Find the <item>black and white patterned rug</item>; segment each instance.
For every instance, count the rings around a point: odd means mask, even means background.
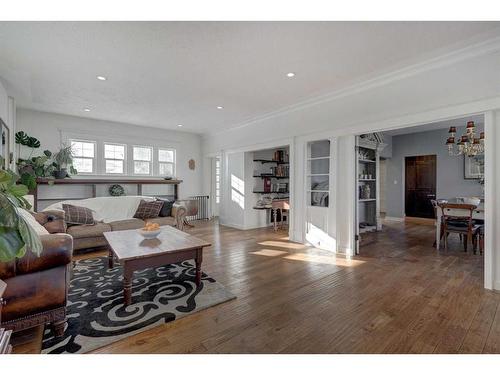
[[[67,310],[67,323],[64,336],[57,340],[49,329],[45,330],[42,345],[42,353],[85,353],[158,325],[169,322],[195,312],[235,298],[218,282],[203,273],[201,285],[197,288],[195,282],[195,269],[190,261],[135,272],[132,289],[132,304],[127,307],[123,307],[122,268],[117,263],[113,269],[108,269],[106,256],[76,262],[69,290]]]

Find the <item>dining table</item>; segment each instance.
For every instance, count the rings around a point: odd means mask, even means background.
[[[469,203],[464,200],[464,198],[454,197],[456,198],[442,199],[437,199],[438,206],[436,212],[436,249],[438,250],[440,249],[441,229],[441,223],[442,211],[438,204],[442,203],[463,204]],[[473,211],[472,214],[472,218],[476,220],[484,220],[484,199],[481,199],[481,201]]]

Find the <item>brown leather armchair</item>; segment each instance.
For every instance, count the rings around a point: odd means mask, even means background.
[[[66,303],[72,264],[73,240],[71,236],[66,234],[41,235],[44,250],[39,257],[29,252],[22,258],[6,263],[0,263],[0,277],[7,285],[3,298],[4,304],[2,311],[0,326],[15,331],[19,331],[43,324],[51,323],[56,336],[62,336],[66,319]]]

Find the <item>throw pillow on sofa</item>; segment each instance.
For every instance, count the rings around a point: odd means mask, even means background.
[[[67,224],[82,225],[94,225],[95,221],[93,215],[93,211],[88,208],[67,204],[63,204],[62,206],[65,213],[65,220]]]
[[[163,206],[164,202],[160,201],[149,201],[141,200],[140,204],[135,213],[134,218],[143,219],[154,218],[158,217],[159,214]]]
[[[172,207],[175,202],[175,201],[167,199],[157,198],[157,201],[159,201],[163,202],[163,206],[159,214],[160,217],[168,217],[172,216]]]

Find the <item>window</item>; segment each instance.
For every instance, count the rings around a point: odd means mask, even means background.
[[[133,149],[134,174],[145,175],[150,175],[151,173],[152,152],[152,148],[144,146],[134,146]]]
[[[71,140],[70,142],[74,157],[73,160],[73,165],[79,174],[89,174],[94,173],[95,142],[91,141],[85,141]]]
[[[220,202],[220,158],[216,158],[215,165],[215,176],[216,180],[215,182],[216,186],[215,187],[215,193],[216,203],[219,204]]]
[[[126,146],[119,144],[104,144],[105,171],[106,173],[111,174],[125,174],[125,164]]]
[[[175,174],[175,150],[169,149],[158,149],[159,175],[164,176],[173,177]]]

